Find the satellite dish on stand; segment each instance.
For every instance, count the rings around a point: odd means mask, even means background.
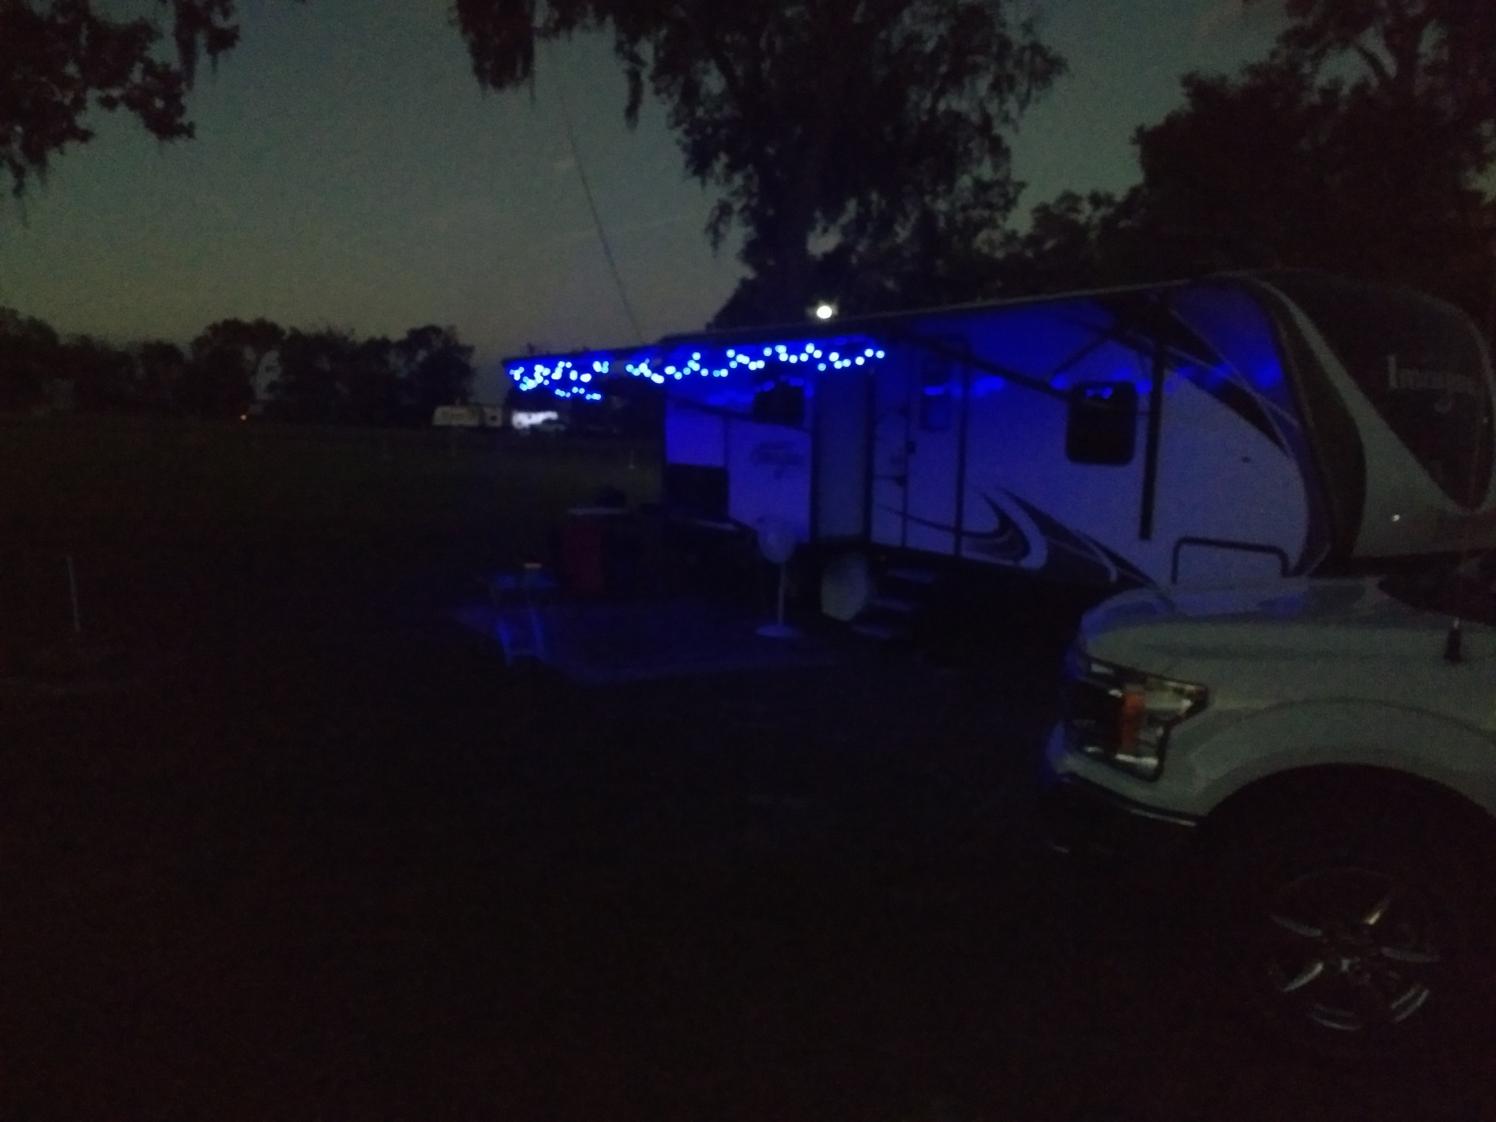
[[[801,634],[799,630],[785,623],[785,610],[788,578],[787,565],[798,544],[794,528],[783,520],[771,517],[759,519],[757,531],[757,541],[760,554],[769,562],[779,567],[776,618],[775,622],[763,624],[756,629],[756,634],[762,637],[779,639],[796,638]]]

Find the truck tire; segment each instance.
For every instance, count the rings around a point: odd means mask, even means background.
[[[1271,800],[1238,817],[1211,864],[1221,925],[1218,943],[1222,969],[1236,993],[1274,1037],[1320,1055],[1346,1059],[1370,1058],[1456,1041],[1471,1030],[1487,977],[1472,935],[1482,921],[1477,903],[1491,882],[1479,879],[1471,839],[1418,799],[1340,792],[1305,799]]]

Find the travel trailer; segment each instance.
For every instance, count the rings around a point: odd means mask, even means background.
[[[1496,536],[1492,443],[1492,373],[1481,333],[1462,312],[1420,293],[1308,272],[1239,275],[750,331],[670,337],[649,347],[518,358],[505,364],[517,388],[595,402],[613,379],[647,380],[664,395],[664,501],[698,518],[744,526],[787,525],[803,548],[830,555],[907,557],[924,565],[996,566],[1101,586],[1220,586],[1276,577],[1351,571],[1407,557],[1489,545]]]
[[[432,423],[434,427],[462,428],[502,428],[504,423],[504,411],[501,406],[480,404],[455,404],[435,407]]]

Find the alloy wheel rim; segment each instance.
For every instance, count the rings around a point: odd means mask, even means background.
[[[1323,1029],[1346,1034],[1370,1033],[1403,1024],[1431,1000],[1443,957],[1444,938],[1435,906],[1428,895],[1401,877],[1361,866],[1344,865],[1307,872],[1285,882],[1271,896],[1264,917],[1264,971],[1270,998],[1279,1006]]]

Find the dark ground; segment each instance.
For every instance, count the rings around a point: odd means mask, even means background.
[[[1373,1067],[1337,1067],[1288,1055],[1223,1009],[1203,952],[1215,934],[1190,926],[1148,869],[1126,878],[1066,867],[1036,846],[1031,778],[1052,694],[1054,637],[1024,632],[985,664],[943,668],[898,655],[855,651],[838,666],[580,690],[542,675],[507,672],[483,642],[447,623],[442,613],[496,543],[429,535],[356,542],[277,540],[95,548],[88,591],[95,631],[117,639],[123,687],[59,692],[0,682],[0,1118],[9,1119],[695,1119],[963,1122],[978,1119],[1496,1119],[1496,1050],[1485,1040]]]

